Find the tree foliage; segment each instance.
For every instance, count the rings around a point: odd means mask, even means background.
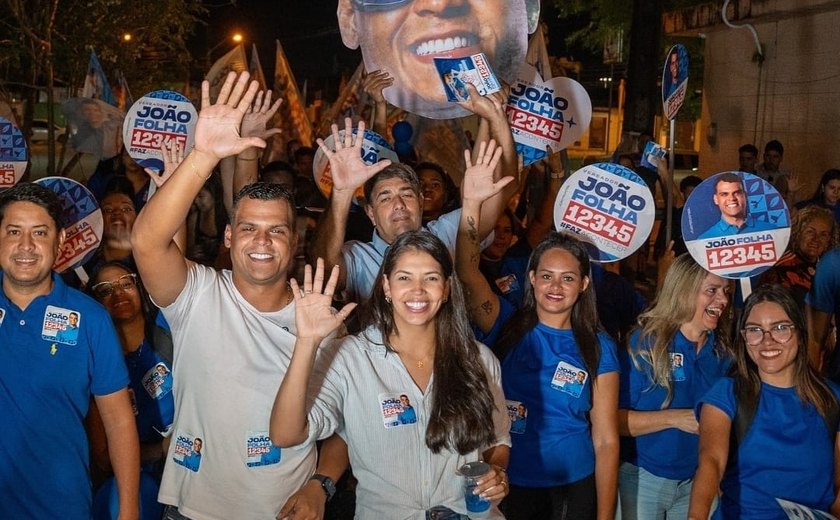
[[[661,75],[661,69],[667,50],[677,42],[686,46],[690,56],[689,84],[686,99],[679,115],[680,119],[696,119],[700,117],[701,96],[696,93],[702,88],[703,66],[702,42],[695,38],[680,38],[662,37],[661,41],[648,45],[638,41],[658,37],[659,31],[653,30],[644,30],[634,34],[632,27],[634,4],[641,5],[631,0],[551,0],[561,18],[584,17],[588,20],[584,27],[567,35],[567,42],[579,44],[593,51],[600,52],[606,40],[615,35],[618,30],[623,37],[624,60],[630,60],[629,51],[634,42],[636,48],[660,48],[661,60],[657,68],[648,66],[628,68],[628,82],[637,81],[656,82]],[[663,0],[662,5],[663,12],[708,3],[708,0]],[[637,120],[636,126],[642,125],[639,121],[649,119],[647,115],[637,114],[626,121]],[[656,111],[656,100],[651,98],[649,109]],[[644,77],[633,77],[639,72],[643,73]],[[637,110],[632,102],[628,108]],[[647,101],[642,105],[648,105]]]
[[[0,18],[0,33],[10,35],[0,54],[0,65],[8,68],[7,80],[17,77],[29,79],[32,71],[43,73],[44,57],[43,52],[32,52],[31,36],[44,28],[44,20],[50,10],[54,10],[54,20],[50,43],[57,85],[80,86],[85,74],[91,48],[95,49],[112,84],[117,70],[121,71],[135,90],[142,92],[157,83],[187,77],[184,68],[192,61],[185,43],[204,11],[201,0],[45,0],[0,0],[0,15],[9,14]],[[121,37],[126,33],[132,36],[130,42],[124,42]]]

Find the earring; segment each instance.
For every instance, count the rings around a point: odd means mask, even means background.
[[[385,297],[385,301],[389,304],[393,303],[392,302],[392,300],[390,296],[386,295]]]

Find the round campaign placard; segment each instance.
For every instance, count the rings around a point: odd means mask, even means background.
[[[663,110],[665,115],[668,120],[673,120],[683,104],[687,89],[689,63],[687,50],[683,45],[677,44],[672,47],[669,51],[663,68],[662,81],[662,94]]]
[[[388,141],[372,130],[365,129],[361,150],[361,157],[366,164],[371,165],[388,158],[394,164],[399,162],[398,156]],[[329,161],[325,153],[319,147],[313,160],[313,172],[315,181],[324,196],[329,199],[332,188],[332,180]],[[326,146],[331,150],[335,150],[335,137],[331,135],[324,140]],[[356,201],[359,205],[364,197],[363,187],[359,187],[355,195]],[[345,133],[343,129],[339,131],[339,138],[343,141]],[[353,127],[353,136],[357,135],[357,129]]]
[[[93,195],[81,184],[73,180],[62,177],[47,177],[34,181],[58,194],[62,202],[66,237],[55,263],[53,269],[60,273],[68,269],[74,269],[80,267],[94,255],[100,243],[103,232],[103,220],[102,213]]]
[[[164,168],[160,147],[163,143],[169,148],[174,140],[183,149],[185,157],[193,145],[195,128],[198,116],[194,106],[187,98],[178,92],[162,90],[149,93],[135,102],[128,112],[123,127],[123,139],[130,156],[143,168],[149,168],[160,174]]]
[[[0,117],[0,189],[12,187],[18,182],[25,172],[28,162],[28,149],[23,135],[19,128],[13,123],[7,119]]]
[[[728,278],[743,278],[757,275],[774,265],[784,252],[790,236],[790,216],[784,199],[772,185],[757,176],[742,172],[731,171],[716,174],[703,181],[690,195],[683,210],[682,221],[682,232],[688,250],[694,259],[709,272]]]
[[[506,107],[506,113],[516,145],[517,155],[522,155],[526,166],[546,157],[546,147],[550,146],[553,151],[559,151],[566,148],[580,138],[589,126],[591,119],[592,107],[590,98],[582,85],[570,78],[560,77],[544,80],[534,67],[526,63],[521,66],[516,80],[512,84]]]
[[[655,218],[655,206],[652,194],[642,178],[630,169],[611,163],[599,163],[584,167],[573,174],[562,186],[555,202],[554,213],[555,226],[559,230],[568,230],[589,238],[587,248],[592,259],[603,262],[615,261],[629,256],[649,238]]]

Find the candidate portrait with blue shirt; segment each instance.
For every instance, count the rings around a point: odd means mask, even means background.
[[[713,196],[714,203],[720,210],[720,220],[698,236],[697,239],[705,239],[770,230],[777,228],[772,223],[757,219],[748,213],[747,197],[742,177],[734,172],[727,172],[719,175],[715,183],[715,192]]]
[[[416,423],[417,419],[415,410],[413,408],[407,395],[403,394],[400,397],[400,401],[402,405],[402,411],[398,415],[398,419],[401,424],[411,424]]]

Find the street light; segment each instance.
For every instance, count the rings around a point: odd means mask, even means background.
[[[131,41],[132,39],[132,34],[130,33],[124,33],[121,38],[122,38],[122,41],[127,43]]]
[[[205,75],[210,70],[212,63],[212,55],[216,50],[225,45],[229,45],[232,43],[238,45],[244,41],[244,35],[238,31],[231,34],[228,38],[224,38],[215,45],[207,50],[205,58]]]

